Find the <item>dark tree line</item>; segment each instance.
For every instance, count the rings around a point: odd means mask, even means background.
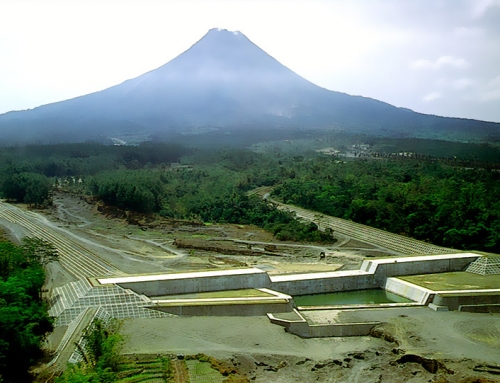
[[[37,207],[48,201],[52,186],[50,179],[43,175],[30,172],[5,172],[0,182],[0,191],[4,198],[5,198],[19,202],[24,202]]]
[[[0,163],[5,165],[0,167],[0,171],[6,168],[16,172],[28,172],[40,174],[49,177],[58,177],[92,175],[104,171],[116,170],[121,168],[132,169],[140,169],[146,167],[153,167],[178,161],[181,156],[189,154],[192,150],[176,144],[160,143],[146,143],[136,146],[113,146],[94,143],[82,143],[78,144],[34,145],[4,148],[0,149]]]
[[[123,169],[137,169],[152,168],[178,161],[181,156],[193,151],[175,144],[161,144],[147,143],[137,146],[109,146],[93,143],[80,144],[32,145],[21,147],[12,147],[0,149],[0,196],[14,201],[28,203],[36,207],[46,203],[50,203],[50,192],[53,184],[57,184],[56,179],[94,175]],[[143,188],[130,197],[130,201],[150,196]],[[150,204],[149,200],[139,209],[147,210]],[[133,208],[141,204],[137,201]]]
[[[285,241],[302,241],[325,242],[333,242],[334,240],[330,233],[322,232],[318,230],[318,226],[313,223],[305,223],[296,219],[292,213],[279,210],[271,204],[265,202],[259,197],[255,196],[249,197],[241,193],[234,193],[227,198],[220,198],[210,202],[201,203],[191,208],[191,213],[198,215],[205,221],[241,224],[252,224],[263,228],[268,231],[273,233],[277,239]]]
[[[138,171],[122,170],[114,172],[104,172],[91,179],[89,183],[89,189],[93,196],[97,196],[108,204],[124,209],[142,213],[151,213],[160,211],[165,195],[163,187],[161,173],[149,171]]]
[[[271,232],[280,240],[332,241],[331,235],[318,231],[316,225],[306,224],[298,221],[289,213],[281,211],[263,201],[259,197],[247,197],[244,190],[251,185],[251,177],[223,166],[210,165],[196,170],[190,169],[179,172],[139,171],[126,170],[115,172],[103,173],[91,179],[88,183],[89,191],[107,204],[127,210],[148,214],[157,213],[165,217],[187,219],[197,219],[206,222],[252,224],[262,227]],[[253,174],[254,180],[259,177]]]

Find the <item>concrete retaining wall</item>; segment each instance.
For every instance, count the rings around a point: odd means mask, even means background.
[[[113,283],[141,294],[153,296],[255,288],[268,288],[291,295],[304,295],[329,292],[383,288],[388,277],[442,272],[461,271],[471,262],[477,259],[479,255],[472,253],[452,254],[383,259],[364,261],[360,270],[302,274],[269,277],[267,273],[259,269],[239,269],[215,271],[157,275],[131,277],[107,278],[99,279],[100,284]]]
[[[268,313],[268,318],[270,319],[271,323],[283,326],[287,332],[299,336],[303,338],[330,337],[367,336],[373,327],[381,323],[381,322],[348,323],[323,324],[317,325],[311,325],[301,316],[299,312],[295,310],[298,320],[291,320],[279,319]]]
[[[278,303],[254,303],[250,304],[242,302],[222,305],[214,305],[208,304],[204,305],[154,306],[149,308],[160,311],[182,316],[263,316],[270,312],[278,313],[285,312],[289,312],[293,311],[292,305],[288,302]]]
[[[476,307],[469,310],[479,310],[477,307],[482,306],[487,306],[491,305],[498,304],[500,299],[500,291],[496,294],[476,292],[470,292],[469,295],[464,295],[468,292],[464,291],[463,294],[454,294],[438,293],[434,298],[432,303],[438,306],[446,306],[451,311],[459,310],[460,307],[462,307],[462,311],[467,311],[466,307]]]
[[[360,270],[302,274],[282,276],[271,276],[272,289],[294,296],[342,291],[384,288],[388,277],[457,271],[463,271],[469,263],[477,259],[479,255],[472,253],[451,254],[397,258],[392,258],[363,261]]]
[[[176,274],[152,275],[147,276],[99,279],[99,283],[114,283],[126,289],[130,289],[139,294],[143,294],[147,296],[155,296],[217,291],[253,288],[269,288],[271,283],[268,275],[264,270],[250,268],[252,269],[240,269],[203,272],[182,273]]]
[[[374,265],[368,264],[372,262],[377,264],[375,272],[376,283],[381,287],[385,282],[386,278],[396,276],[414,275],[446,272],[459,271],[463,271],[468,265],[479,257],[479,254],[469,253],[460,253],[456,254],[451,254],[432,256],[424,256],[400,258],[395,259],[391,258],[363,262],[361,270],[369,269],[373,271]]]
[[[367,322],[363,323],[356,323],[338,324],[316,325],[311,325],[309,328],[309,337],[339,337],[360,336],[364,336],[369,335],[372,328],[381,323],[382,322]]]
[[[310,338],[309,325],[306,320],[303,322],[291,322],[286,326],[285,327],[285,331],[292,334],[297,335],[303,338]]]
[[[458,307],[458,311],[468,312],[481,313],[500,313],[500,302],[495,304],[471,305],[461,305]]]
[[[401,280],[397,278],[387,278],[385,286],[385,290],[404,297],[410,299],[415,302],[423,304],[427,304],[430,296],[433,292],[420,286],[415,285],[406,281]]]
[[[351,323],[337,324],[311,325],[305,321],[303,322],[293,321],[295,322],[290,322],[284,325],[286,331],[292,334],[305,338],[332,337],[368,336],[372,328],[381,322]]]
[[[375,282],[373,275],[357,271],[334,272],[328,273],[313,273],[309,274],[271,277],[272,289],[278,291],[294,296],[341,291],[370,289],[379,287]]]
[[[289,319],[277,318],[271,313],[268,312],[267,315],[271,323],[279,325],[285,328],[285,331],[298,335],[302,337],[308,337],[309,331],[309,326],[307,322],[300,313],[300,312],[293,308],[293,312],[295,313],[296,319],[290,320]]]

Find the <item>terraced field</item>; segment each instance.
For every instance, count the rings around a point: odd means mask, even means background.
[[[220,383],[227,379],[218,371],[212,368],[210,363],[192,359],[187,360],[171,359],[165,356],[147,355],[125,355],[122,362],[119,367],[118,378],[118,383],[166,383],[170,382],[181,383]],[[240,382],[247,380],[239,380]]]
[[[119,365],[118,379],[118,383],[140,383],[144,382],[153,383],[160,383],[174,381],[174,377],[171,371],[172,369],[171,362],[168,358],[146,355],[136,359],[130,356],[125,356],[123,362]]]

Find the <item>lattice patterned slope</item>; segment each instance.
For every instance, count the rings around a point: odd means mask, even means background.
[[[74,364],[83,361],[83,357],[81,352],[78,350],[86,350],[87,346],[87,343],[83,337],[81,337],[78,342],[78,346],[75,350],[71,355],[68,361],[69,363]],[[101,307],[96,311],[96,312],[90,322],[90,326],[97,318],[105,323],[110,322],[111,316],[107,310]]]
[[[86,308],[93,307],[97,308],[102,307],[113,317],[118,319],[135,318],[150,318],[167,317],[172,315],[149,309],[146,307],[152,305],[152,301],[143,295],[139,295],[132,291],[118,286],[112,286],[92,287],[87,280],[79,280],[81,281],[69,283],[54,290],[50,304],[49,315],[57,317],[56,326],[63,326],[68,325],[80,315]]]
[[[482,256],[475,261],[470,264],[466,270],[468,272],[483,275],[493,275],[500,274],[500,256]]]

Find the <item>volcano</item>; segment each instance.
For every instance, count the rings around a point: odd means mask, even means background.
[[[338,129],[350,132],[392,136],[424,136],[430,132],[442,134],[459,132],[479,134],[484,139],[499,138],[500,124],[480,121],[424,115],[369,98],[344,94],[319,87],[290,70],[254,44],[242,33],[212,28],[204,37],[183,53],[159,68],[102,91],[24,111],[12,112],[0,115],[0,138],[4,143],[17,142],[76,142],[95,138],[117,137],[132,132],[145,136],[160,132],[165,138],[169,135],[185,134],[195,129],[211,131],[223,129],[250,130],[254,127],[269,129]]]

